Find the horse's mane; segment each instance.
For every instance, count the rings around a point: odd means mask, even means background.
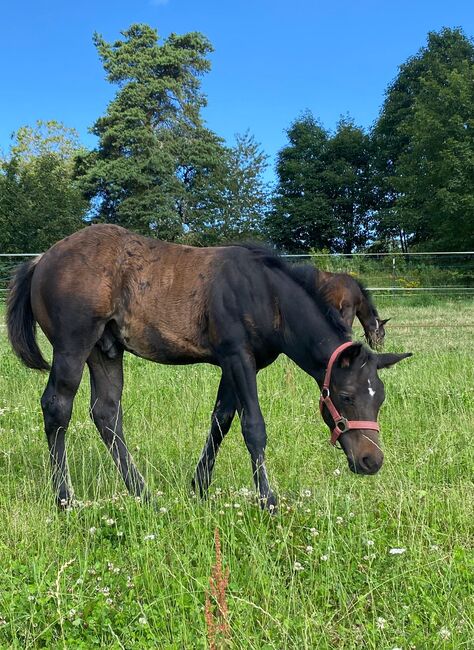
[[[337,333],[343,336],[347,336],[349,331],[337,310],[323,297],[317,288],[315,279],[319,269],[309,264],[289,264],[285,261],[277,254],[270,249],[261,244],[251,242],[239,244],[238,245],[251,252],[256,259],[268,268],[272,268],[280,270],[290,279],[297,284],[309,295],[329,324]]]

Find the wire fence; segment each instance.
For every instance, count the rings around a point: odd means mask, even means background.
[[[401,253],[397,252],[377,253],[331,254],[320,253],[284,256],[292,263],[311,262],[321,270],[348,273],[365,284],[374,296],[382,296],[396,298],[419,295],[434,297],[474,297],[474,251],[460,252],[440,252]]]
[[[290,255],[283,256],[291,263],[310,262],[322,270],[348,273],[364,283],[373,295],[392,300],[409,297],[444,298],[462,299],[474,298],[474,251],[462,252],[440,252],[401,253],[397,252],[377,253],[329,254],[322,253]],[[9,279],[16,266],[30,258],[35,256],[39,253],[0,253],[0,301],[4,300]]]

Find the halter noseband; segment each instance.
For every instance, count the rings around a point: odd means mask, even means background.
[[[331,378],[331,374],[334,363],[342,352],[349,347],[353,345],[353,342],[346,342],[336,348],[331,355],[328,363],[320,396],[320,410],[322,414],[324,404],[326,406],[335,424],[330,441],[334,446],[341,434],[352,429],[364,429],[373,430],[379,432],[380,428],[377,422],[373,421],[350,421],[340,414],[331,399],[329,387]]]

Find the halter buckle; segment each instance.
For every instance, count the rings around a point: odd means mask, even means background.
[[[321,398],[324,400],[328,399],[330,395],[330,391],[328,387],[323,387],[321,391]]]

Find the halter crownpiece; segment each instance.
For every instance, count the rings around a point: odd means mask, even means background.
[[[320,412],[322,413],[324,404],[325,405],[334,421],[335,425],[333,429],[330,441],[334,446],[341,434],[352,429],[364,429],[373,430],[379,432],[380,428],[377,422],[373,421],[362,421],[348,420],[343,416],[339,412],[332,401],[330,395],[330,383],[333,366],[341,353],[346,349],[355,344],[351,341],[342,344],[335,349],[331,355],[327,367],[320,396]]]

